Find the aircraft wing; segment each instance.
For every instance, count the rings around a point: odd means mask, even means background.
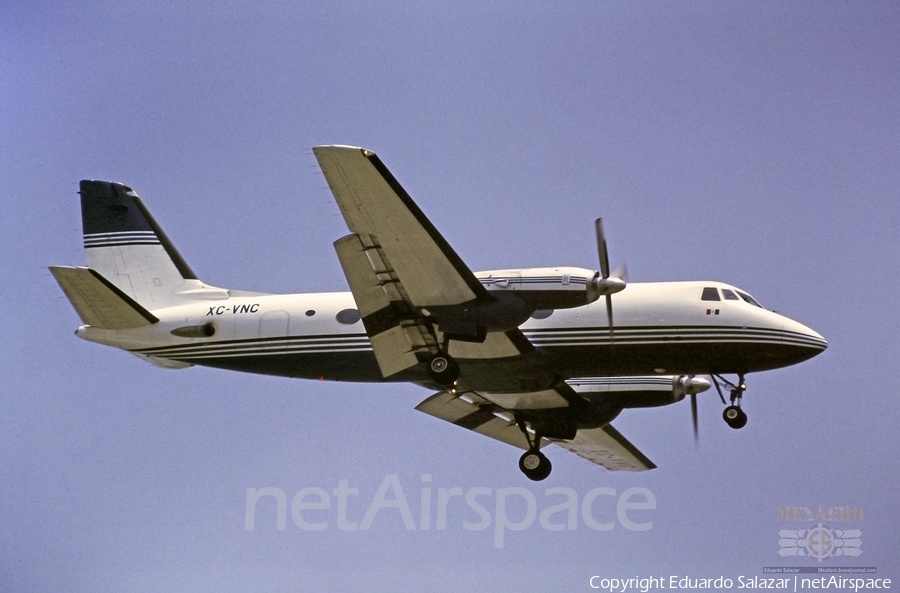
[[[487,291],[373,152],[359,148],[343,146],[321,146],[313,149],[351,234],[335,242],[334,246],[357,305],[383,376],[388,377],[417,364],[438,350],[429,321],[429,308],[451,307],[481,299],[493,299]],[[453,340],[449,353],[457,359],[481,360],[516,357],[534,348],[518,330],[503,332],[492,332],[473,343]]]
[[[349,229],[367,243],[366,238],[373,238],[395,274],[400,278],[409,301],[414,307],[422,307],[460,304],[487,295],[487,291],[425,216],[398,182],[373,152],[359,148],[343,146],[322,146],[313,149]]]
[[[464,310],[470,303],[494,299],[487,291],[373,152],[360,148],[344,146],[323,146],[312,149],[351,233],[333,244],[352,292],[383,375],[388,377],[420,363],[439,351],[431,310]],[[555,380],[530,357],[535,348],[518,329],[485,333],[471,339],[451,339],[449,355],[458,360],[468,361],[467,376],[477,374],[482,391],[438,392],[416,406],[418,410],[525,450],[530,447],[514,418],[514,412],[538,415],[584,403],[570,385]],[[544,443],[554,442],[594,463],[615,470],[642,470],[656,467],[610,425],[599,429],[577,431],[571,440],[543,439]]]
[[[419,404],[416,409],[459,426],[525,450],[529,448],[527,441],[509,411],[477,393],[465,393],[458,396],[445,390],[434,394]],[[573,440],[543,439],[542,444],[554,443],[591,462],[611,470],[626,471],[642,471],[657,467],[610,424],[600,428],[578,430]]]
[[[610,470],[631,471],[642,471],[656,468],[656,465],[645,456],[610,424],[599,428],[578,430],[575,439],[562,441],[553,441],[558,445],[595,464],[600,465]]]

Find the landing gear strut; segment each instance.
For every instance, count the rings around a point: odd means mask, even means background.
[[[532,438],[525,425],[524,421],[518,421],[519,428],[521,429],[529,445],[529,449],[522,455],[519,461],[519,468],[528,478],[534,481],[541,481],[548,477],[552,470],[552,465],[549,459],[539,450],[542,438],[541,435],[536,433]]]
[[[714,383],[719,393],[721,400],[725,403],[717,378],[730,387],[730,403],[723,412],[723,418],[728,425],[734,429],[740,429],[746,425],[748,419],[746,414],[741,408],[741,400],[746,387],[743,374],[738,374],[738,384],[734,384],[719,376],[713,375]]]

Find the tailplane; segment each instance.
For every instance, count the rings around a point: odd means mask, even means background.
[[[100,329],[127,329],[150,325],[159,321],[156,317],[94,270],[81,267],[77,268],[57,266],[51,266],[49,269],[84,323]]]

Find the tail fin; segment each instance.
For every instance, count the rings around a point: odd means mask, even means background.
[[[133,189],[122,184],[102,181],[83,180],[80,184],[85,256],[88,267],[97,272],[125,295],[149,309],[170,305],[182,299],[187,292],[210,290],[202,284],[142,203]]]

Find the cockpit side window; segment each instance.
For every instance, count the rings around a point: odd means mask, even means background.
[[[737,294],[746,302],[756,307],[763,308],[761,304],[759,304],[754,298],[749,295],[743,292],[737,291]]]
[[[737,301],[741,300],[732,290],[728,289],[722,289],[722,293],[724,297],[725,300],[737,300]]]
[[[719,295],[718,289],[714,287],[704,287],[702,293],[701,300],[706,301],[720,301],[721,299]]]

